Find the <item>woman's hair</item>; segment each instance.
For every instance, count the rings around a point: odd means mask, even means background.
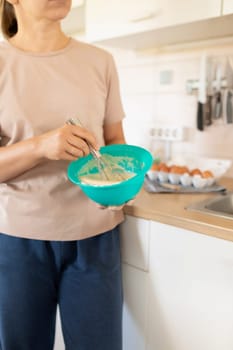
[[[17,33],[18,28],[17,21],[13,5],[11,5],[8,1],[4,0],[0,0],[0,8],[1,24],[1,28],[2,32],[5,37],[9,38],[13,36]]]

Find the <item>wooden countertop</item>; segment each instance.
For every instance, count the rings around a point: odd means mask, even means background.
[[[201,213],[185,209],[188,206],[214,196],[219,196],[219,193],[191,193],[187,194],[171,193],[149,193],[142,189],[133,204],[129,206],[125,206],[124,210],[125,214],[146,219],[160,222],[166,224],[186,229],[200,233],[212,236],[231,241],[233,241],[233,220],[220,217],[216,217],[205,213]],[[224,186],[229,191],[233,191],[233,178],[222,178],[219,182],[219,184]]]

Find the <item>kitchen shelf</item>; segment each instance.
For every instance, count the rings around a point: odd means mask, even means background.
[[[100,40],[92,41],[93,44],[128,49],[143,50],[177,44],[183,44],[193,42],[199,42],[205,40],[218,39],[233,36],[233,14],[221,16],[206,20],[202,20],[184,24],[171,26],[163,28],[159,28],[138,33],[104,39]]]

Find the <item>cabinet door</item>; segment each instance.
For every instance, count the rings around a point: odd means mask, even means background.
[[[223,12],[224,16],[226,14],[233,14],[233,1],[231,0],[223,0]]]
[[[86,22],[87,38],[91,41],[99,40],[154,29],[161,27],[172,26],[170,25],[185,23],[212,17],[220,16],[221,12],[221,0],[162,0],[125,0],[124,2],[120,0],[87,0],[86,5]]]
[[[149,229],[150,221],[139,218],[128,216],[126,216],[125,222],[120,225],[121,237],[121,247],[122,261],[128,264],[145,271],[148,271],[149,246]]]
[[[203,235],[186,230],[154,222],[151,226],[150,253],[150,283],[148,287],[149,293],[149,328],[148,345],[147,350],[210,350],[233,350],[233,243],[216,238]]]
[[[148,273],[142,271],[132,267],[128,265],[123,264],[122,268],[123,270],[123,290],[124,296],[123,319],[123,350],[146,350],[146,330],[147,308],[147,291]]]

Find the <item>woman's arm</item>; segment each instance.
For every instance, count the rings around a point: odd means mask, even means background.
[[[24,173],[47,159],[52,160],[73,160],[85,155],[89,154],[89,148],[85,140],[92,144],[94,148],[98,149],[95,138],[92,134],[85,129],[79,126],[67,125],[36,137],[16,143],[10,146],[0,147],[0,183],[5,182]]]
[[[0,148],[0,183],[4,182],[21,174],[37,165],[41,162],[43,158],[38,151],[37,141],[33,137],[33,139],[26,140],[12,145]]]
[[[123,130],[122,122],[118,122],[116,123],[104,125],[104,138],[106,145],[115,144],[122,144],[126,143]]]

